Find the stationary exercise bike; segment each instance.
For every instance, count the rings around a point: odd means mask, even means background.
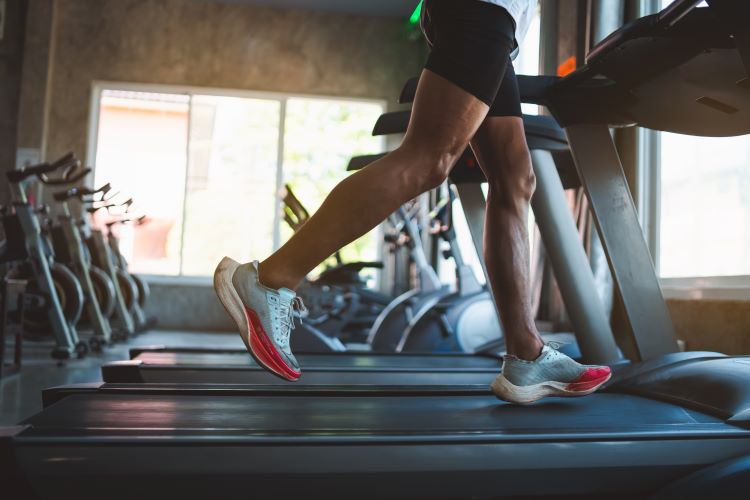
[[[128,203],[124,214],[119,218],[105,224],[107,231],[106,235],[112,257],[117,268],[119,275],[123,276],[124,280],[130,283],[128,288],[131,290],[132,309],[136,325],[139,331],[144,331],[156,326],[157,322],[156,318],[145,316],[145,308],[150,296],[150,288],[147,282],[139,275],[130,273],[127,261],[120,251],[120,243],[119,238],[112,227],[119,225],[132,224],[137,226],[148,222],[148,218],[144,215],[133,217],[127,214],[127,209],[131,205]],[[132,292],[133,285],[135,285],[135,293]]]
[[[65,266],[54,262],[52,247],[43,235],[39,219],[39,210],[30,203],[23,185],[25,181],[35,178],[44,185],[57,186],[73,184],[89,173],[89,169],[81,169],[79,160],[71,153],[52,163],[44,163],[5,172],[11,188],[12,205],[3,209],[2,222],[6,237],[0,261],[12,265],[7,276],[28,279],[27,291],[44,297],[43,306],[26,312],[24,328],[30,331],[51,333],[56,345],[51,353],[54,358],[63,360],[75,355],[82,358],[88,351],[87,344],[79,340],[75,325],[80,317],[83,307],[83,291],[73,272]],[[54,179],[47,175],[61,170],[63,175]]]
[[[93,227],[89,222],[85,216],[78,221],[78,226],[91,258],[91,263],[105,273],[113,285],[115,292],[115,299],[113,320],[124,338],[136,334],[136,324],[132,311],[133,305],[137,300],[137,286],[130,280],[117,267],[109,245],[102,231]],[[75,196],[86,208],[86,212],[91,216],[99,210],[112,208],[117,206],[112,200],[111,187],[108,183],[98,189],[80,188],[75,191]]]
[[[61,213],[57,218],[57,224],[50,225],[50,232],[57,260],[66,264],[73,269],[83,289],[85,300],[85,318],[95,334],[88,342],[93,351],[98,351],[104,345],[123,336],[118,332],[113,332],[109,320],[114,311],[116,297],[114,285],[110,278],[100,269],[92,265],[90,255],[82,239],[78,222],[69,204],[71,200],[79,198],[79,187],[53,193],[53,197],[60,205]]]

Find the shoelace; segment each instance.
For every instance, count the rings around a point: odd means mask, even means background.
[[[279,321],[280,329],[278,342],[283,349],[289,345],[289,339],[291,332],[295,327],[294,320],[294,313],[297,312],[301,315],[305,314],[307,310],[302,299],[299,297],[295,297],[290,302],[280,301],[278,305]]]

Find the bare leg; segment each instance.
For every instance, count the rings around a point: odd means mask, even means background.
[[[333,189],[317,212],[275,253],[260,264],[260,277],[265,285],[274,288],[286,287],[294,289],[311,270],[337,250],[369,231],[405,202],[441,183],[486,116],[489,107],[477,98],[428,70],[424,70],[419,82],[408,130],[400,147],[374,163],[346,178]]]
[[[531,304],[529,270],[529,240],[527,226],[529,202],[535,187],[535,179],[525,136],[522,118],[515,117],[487,117],[471,142],[472,148],[489,183],[489,188],[485,219],[484,246],[484,256],[494,296],[499,308],[505,333],[507,353],[526,360],[536,359],[544,345],[535,326]]]

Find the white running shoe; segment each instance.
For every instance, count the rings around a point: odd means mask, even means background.
[[[214,288],[222,304],[239,328],[239,333],[249,352],[259,364],[275,374],[289,381],[296,381],[301,375],[300,367],[290,348],[289,341],[291,331],[294,327],[294,311],[305,312],[304,304],[294,291],[286,288],[274,290],[261,284],[258,277],[258,261],[242,265],[225,256],[216,268],[214,275]]]
[[[505,355],[502,371],[491,385],[493,393],[500,399],[517,404],[529,404],[548,396],[576,397],[591,394],[611,378],[611,369],[606,366],[582,365],[548,345],[545,344],[539,357],[533,361],[526,361],[510,355]]]

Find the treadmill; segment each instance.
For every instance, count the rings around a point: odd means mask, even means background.
[[[498,403],[485,386],[422,387],[418,386],[384,387],[267,385],[255,387],[237,386],[139,384],[75,386],[44,391],[45,410],[0,434],[0,469],[5,490],[12,487],[16,498],[163,498],[204,498],[219,494],[224,498],[270,497],[381,498],[466,498],[529,495],[574,495],[578,497],[638,497],[726,462],[750,454],[750,397],[745,382],[750,375],[750,364],[735,365],[738,359],[710,353],[692,353],[644,364],[626,374],[608,391],[577,399],[549,399],[530,407]]]
[[[566,131],[580,179],[588,195],[631,324],[640,362],[619,369],[605,391],[580,399],[549,398],[529,407],[499,403],[483,388],[432,388],[409,384],[375,389],[349,385],[229,387],[146,384],[109,384],[47,391],[45,410],[16,426],[0,430],[0,485],[20,497],[201,498],[219,494],[222,498],[273,497],[459,498],[531,495],[603,498],[609,496],[680,498],[736,495],[750,486],[750,361],[748,357],[695,352],[680,353],[607,126],[633,124],[700,135],[737,135],[750,133],[750,56],[749,3],[744,0],[708,0],[708,7],[695,8],[697,1],[678,1],[660,13],[625,26],[595,48],[585,66],[565,78],[521,78],[525,98],[546,105]],[[611,338],[576,331],[586,358],[607,363],[618,357]]]

